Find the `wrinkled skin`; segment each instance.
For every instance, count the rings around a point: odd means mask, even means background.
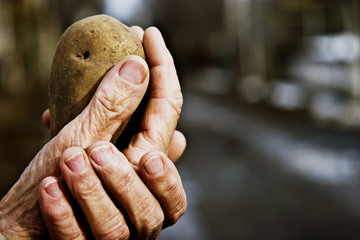
[[[132,28],[143,41],[148,63],[138,56],[127,57],[115,66],[104,78],[91,101],[81,114],[68,124],[50,141],[39,151],[16,183],[0,203],[0,233],[9,239],[38,239],[50,237],[54,239],[83,239],[91,236],[100,239],[156,239],[163,227],[174,224],[186,211],[186,198],[180,177],[173,163],[183,152],[186,144],[183,135],[175,130],[182,106],[182,96],[172,57],[167,49],[159,31],[152,27],[143,32],[138,26]],[[149,82],[151,74],[150,97],[141,124],[141,131],[133,137],[128,147],[120,153],[109,141],[116,130],[134,111],[144,94]],[[44,123],[49,125],[49,114],[47,110],[43,116]]]

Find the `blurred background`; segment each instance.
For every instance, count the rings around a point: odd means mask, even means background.
[[[161,0],[0,0],[0,192],[3,197],[33,157],[49,139],[49,131],[41,124],[41,115],[48,105],[48,80],[51,63],[58,39],[66,28],[75,21],[90,15],[105,13],[115,17],[128,25],[138,25],[144,28],[154,25],[160,29],[175,60],[184,95],[184,105],[179,127],[187,137],[188,147],[183,157],[177,164],[188,198],[188,211],[176,225],[162,232],[160,239],[344,239],[360,239],[360,146],[359,142],[360,106],[360,2],[355,0]]]

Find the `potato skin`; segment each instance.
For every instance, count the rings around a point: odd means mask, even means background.
[[[78,115],[88,104],[102,79],[110,69],[126,56],[131,55],[138,55],[145,59],[145,55],[141,40],[130,29],[115,18],[105,15],[97,15],[85,18],[73,24],[64,32],[59,41],[53,60],[49,83],[49,100],[51,137],[54,137],[64,126]],[[118,136],[124,127],[124,126],[117,132]]]

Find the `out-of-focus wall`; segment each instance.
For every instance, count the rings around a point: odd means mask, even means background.
[[[318,123],[328,127],[341,127],[360,128],[359,104],[360,96],[360,42],[359,22],[360,4],[357,0],[338,1],[334,0],[310,0],[306,1],[286,0],[267,1],[261,0],[227,0],[226,5],[226,15],[230,17],[227,23],[227,31],[238,39],[239,51],[237,55],[240,59],[239,64],[236,69],[240,71],[234,86],[237,90],[240,97],[250,103],[265,103],[273,107],[287,111],[305,111]]]
[[[60,30],[57,23],[56,14],[49,14],[54,8],[54,3],[46,1],[17,1],[3,0],[0,2],[1,8],[0,13],[1,23],[0,32],[1,30],[0,65],[0,92],[2,96],[7,95],[19,95],[33,91],[33,89],[44,88],[49,72],[52,56],[48,53],[53,51]]]
[[[54,1],[20,0],[0,0],[0,7],[0,154],[1,158],[0,165],[0,192],[2,196],[16,180],[25,167],[48,138],[47,131],[41,124],[41,113],[47,106],[47,83],[53,53],[61,30],[58,23],[57,6]]]

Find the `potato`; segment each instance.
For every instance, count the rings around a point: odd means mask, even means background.
[[[126,26],[114,18],[106,15],[97,15],[85,18],[75,23],[68,28],[60,38],[53,60],[49,83],[49,99],[51,136],[54,137],[64,126],[78,115],[88,104],[102,79],[110,69],[126,56],[131,55],[138,55],[145,59],[145,55],[141,40]],[[118,136],[124,128],[126,124],[125,122],[114,135],[112,141],[115,141]]]

